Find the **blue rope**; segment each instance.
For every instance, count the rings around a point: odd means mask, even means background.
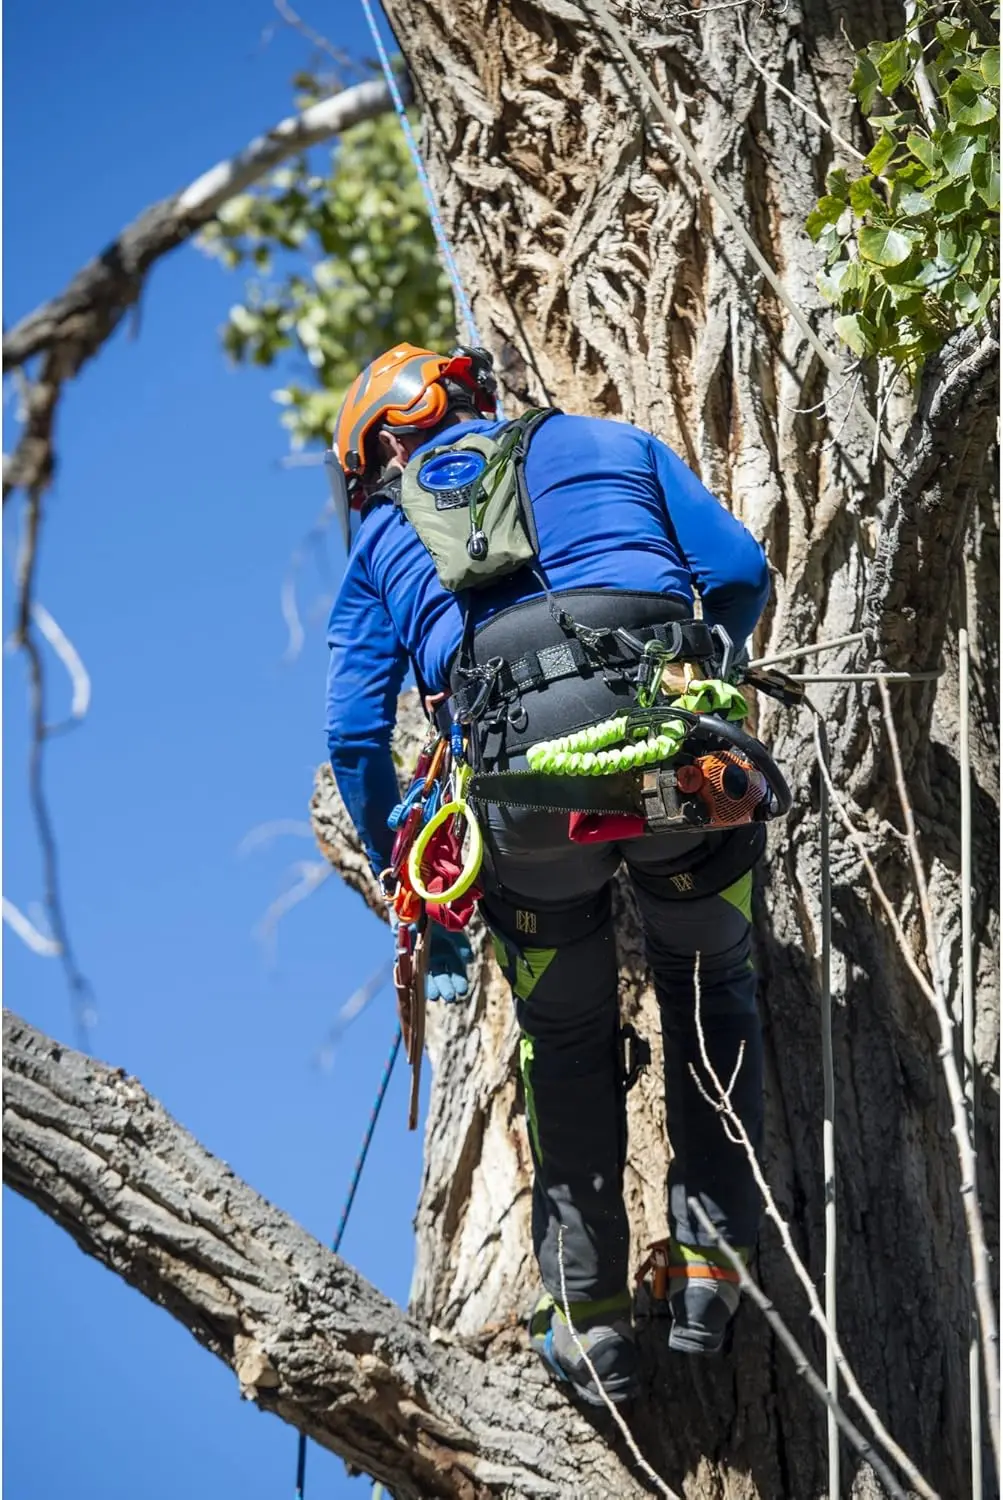
[[[481,344],[470,303],[466,295],[461,276],[443,225],[430,181],[423,163],[418,145],[407,117],[402,97],[376,22],[371,0],[361,0],[387,85],[391,95],[426,202],[433,230],[466,330],[467,341],[477,345]]]
[[[358,1188],[374,1132],[402,1042],[402,1034],[399,1026],[386,1061],[361,1145],[355,1164],[348,1192],[331,1245],[332,1253],[338,1253]],[[299,1438],[296,1477],[295,1500],[302,1500],[305,1492],[305,1475],[307,1444],[307,1437],[302,1433]]]

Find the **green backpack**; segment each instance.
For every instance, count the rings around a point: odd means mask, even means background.
[[[476,432],[423,451],[409,462],[402,475],[397,501],[430,554],[443,587],[454,593],[487,586],[533,561],[538,556],[538,540],[532,504],[525,481],[525,458],[533,434],[558,409],[550,408],[529,410],[491,435]]]

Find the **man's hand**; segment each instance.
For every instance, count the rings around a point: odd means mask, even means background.
[[[466,998],[469,992],[468,969],[473,957],[471,946],[463,931],[449,931],[436,922],[429,921],[426,938],[430,947],[426,975],[426,998],[430,1001],[440,1000],[446,1003],[452,1003]]]

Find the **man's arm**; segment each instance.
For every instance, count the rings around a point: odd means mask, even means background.
[[[394,836],[385,821],[399,798],[390,747],[398,697],[409,663],[381,597],[374,588],[358,554],[351,561],[331,616],[328,634],[330,652],[327,700],[327,734],[330,757],[339,791],[375,873],[387,866]]]
[[[749,531],[706,489],[688,467],[666,445],[652,437],[651,450],[657,477],[664,497],[669,524],[700,593],[704,617],[712,624],[722,624],[739,647],[750,635],[770,595],[770,578],[764,551]]]

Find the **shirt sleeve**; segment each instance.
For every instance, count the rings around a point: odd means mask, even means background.
[[[330,619],[328,637],[330,652],[327,691],[327,735],[330,758],[338,789],[374,871],[377,875],[388,863],[394,835],[387,826],[387,817],[400,798],[389,745],[396,719],[396,705],[409,662],[382,599],[370,580],[363,557],[357,553],[351,560]]]
[[[663,494],[670,527],[701,597],[704,617],[711,624],[722,624],[738,647],[747,641],[770,595],[770,578],[765,552],[749,531],[707,490],[687,466],[666,445],[652,437],[651,447],[657,478]]]

